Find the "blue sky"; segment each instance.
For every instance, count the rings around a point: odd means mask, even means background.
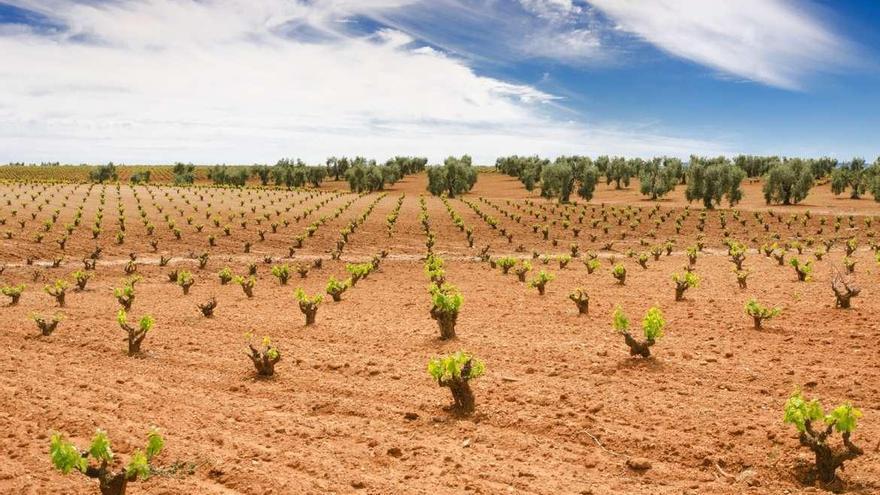
[[[437,162],[447,155],[468,153],[484,164],[503,154],[616,154],[635,156],[743,153],[876,158],[880,153],[880,32],[880,1],[701,0],[310,0],[206,0],[198,2],[165,0],[0,0],[0,161],[165,163],[178,160],[202,163],[270,163],[286,155],[317,163],[329,155],[358,154],[381,159],[397,154],[425,155]]]

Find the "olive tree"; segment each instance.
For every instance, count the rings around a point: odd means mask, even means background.
[[[450,198],[454,198],[456,194],[461,194],[472,189],[477,179],[477,172],[472,166],[471,157],[465,154],[461,158],[449,157],[444,161],[444,165],[440,166],[427,167],[428,179],[428,191],[433,195],[439,195],[446,193]]]
[[[556,197],[560,203],[568,203],[571,194],[577,185],[577,194],[588,201],[592,198],[598,178],[598,171],[589,158],[576,156],[568,157],[563,156],[556,159],[553,164],[543,168],[541,180],[542,196],[547,197]]]
[[[339,181],[341,177],[344,177],[349,166],[349,161],[346,157],[338,158],[334,156],[326,159],[326,167],[328,174],[333,176],[335,181]]]
[[[641,169],[639,174],[640,188],[640,192],[644,195],[649,195],[653,201],[673,190],[678,182],[681,168],[681,160],[674,158],[663,158],[655,158],[641,165]]]
[[[739,155],[734,158],[733,163],[744,171],[748,177],[752,178],[756,177],[760,177],[767,173],[774,164],[780,161],[778,157],[772,156]]]
[[[496,159],[496,169],[510,176],[518,177],[523,184],[527,191],[533,191],[536,185],[540,180],[544,167],[550,164],[549,160],[541,158],[537,156],[524,157],[513,155],[506,157],[500,157]]]
[[[173,174],[173,185],[188,185],[193,184],[195,177],[195,166],[191,163],[185,164],[181,162],[176,162],[172,170]]]
[[[785,205],[796,204],[804,200],[814,184],[814,177],[812,169],[807,161],[796,158],[774,163],[768,170],[763,188],[764,196],[767,204],[774,203],[781,203]]]
[[[880,156],[875,161],[872,167],[872,178],[870,182],[869,188],[876,201],[880,202]],[[877,260],[880,262],[880,259]]]
[[[111,162],[106,165],[99,165],[89,172],[89,180],[93,182],[102,183],[110,180],[114,181],[118,179],[117,169],[113,162]]]
[[[348,168],[345,175],[352,192],[369,192],[383,190],[386,183],[386,178],[396,181],[397,177],[383,166],[377,166],[373,160],[368,161],[361,159],[357,159]]]
[[[385,166],[396,166],[399,171],[401,177],[405,175],[413,174],[425,170],[427,163],[427,158],[421,157],[397,156],[386,161]]]
[[[687,187],[685,193],[686,199],[690,202],[701,199],[706,209],[713,209],[725,196],[732,207],[742,199],[741,181],[746,177],[746,173],[739,167],[732,165],[724,156],[713,159],[707,159],[695,156],[691,156],[687,174]]]
[[[271,176],[271,168],[266,165],[254,165],[250,167],[250,172],[253,177],[258,177],[262,186],[268,185],[269,180]]]
[[[609,185],[613,182],[615,182],[615,189],[621,189],[622,187],[629,187],[630,181],[633,174],[631,165],[624,157],[614,157],[608,162],[605,174],[606,180],[606,184]]]
[[[822,158],[808,160],[815,179],[819,179],[828,176],[837,167],[838,163],[837,159],[826,157],[820,157]]]
[[[865,167],[865,160],[862,158],[853,158],[850,162],[834,169],[831,176],[831,183],[832,191],[836,196],[842,193],[849,187],[851,199],[860,199],[861,195],[865,193],[866,189],[873,178],[874,170]]]

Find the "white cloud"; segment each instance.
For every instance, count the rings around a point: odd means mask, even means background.
[[[567,18],[582,11],[581,7],[574,5],[572,0],[520,0],[520,3],[524,9],[537,15],[540,17],[556,21]]]
[[[279,0],[182,2],[169,0],[142,0],[115,4],[77,3],[46,0],[19,2],[23,7],[36,10],[69,29],[53,34],[18,29],[0,33],[0,49],[4,63],[0,70],[0,160],[151,163],[179,160],[207,163],[273,162],[283,156],[301,157],[315,163],[330,155],[361,154],[381,159],[399,153],[425,155],[436,161],[449,154],[469,153],[484,164],[500,154],[620,153],[638,155],[723,152],[720,145],[706,141],[670,138],[652,129],[629,131],[554,118],[558,98],[534,87],[478,75],[461,60],[419,45],[414,35],[390,29],[352,36],[341,21],[407,5],[406,0],[340,1],[309,4]],[[321,40],[302,39],[306,31]]]
[[[804,10],[807,4],[776,0],[587,0],[617,23],[620,29],[633,33],[673,55],[711,67],[723,73],[787,89],[799,89],[807,75],[817,71],[839,68],[852,62],[851,48],[817,18]]]

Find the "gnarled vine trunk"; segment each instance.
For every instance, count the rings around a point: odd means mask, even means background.
[[[448,340],[456,337],[455,326],[457,319],[457,312],[445,312],[433,306],[430,312],[432,318],[437,321],[440,331],[440,338],[443,340]]]
[[[833,431],[833,425],[829,425],[823,432],[814,432],[809,421],[805,425],[805,431],[800,434],[799,440],[802,445],[810,448],[814,452],[817,472],[820,480],[825,483],[832,483],[836,477],[836,470],[843,467],[844,462],[856,458],[865,452],[850,441],[850,432],[842,433],[844,448],[835,450],[824,442]]]
[[[632,337],[629,332],[623,332],[625,342],[630,349],[630,356],[641,356],[644,358],[650,357],[650,347],[654,345],[654,340],[639,341]]]

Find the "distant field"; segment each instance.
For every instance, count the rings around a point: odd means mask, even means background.
[[[167,442],[162,463],[182,462],[180,471],[130,485],[129,493],[269,494],[296,493],[768,494],[805,493],[798,474],[811,457],[798,443],[794,428],[782,423],[782,408],[795,386],[831,405],[849,399],[865,413],[854,440],[866,453],[846,466],[844,487],[848,493],[880,494],[880,366],[880,269],[871,248],[880,225],[880,203],[835,198],[826,185],[816,186],[801,206],[766,210],[758,183],[747,183],[739,210],[686,208],[681,188],[657,204],[643,199],[635,186],[617,191],[601,183],[592,201],[560,206],[526,191],[515,178],[483,172],[471,194],[448,200],[425,195],[426,175],[407,176],[383,193],[353,194],[330,180],[319,190],[247,189],[127,185],[128,167],[120,168],[122,184],[25,184],[16,180],[82,180],[83,168],[0,168],[0,254],[2,286],[26,285],[19,304],[0,307],[0,344],[6,351],[0,383],[0,426],[3,432],[0,493],[96,493],[95,483],[83,476],[62,476],[48,461],[49,434],[61,430],[82,447],[97,427],[107,430],[120,454],[141,446],[148,426],[159,426]],[[445,410],[452,397],[425,372],[430,357],[465,349],[486,362],[486,375],[473,381],[476,413],[464,418]],[[435,241],[432,250],[444,260],[445,278],[464,295],[453,341],[439,341],[425,274],[426,224]],[[619,304],[638,330],[648,307],[659,306],[668,324],[650,359],[631,358],[622,336],[612,330],[612,313]],[[139,357],[127,357],[114,292],[130,274],[139,276],[130,321],[150,313],[156,320]],[[274,379],[258,379],[245,352],[245,332],[270,337],[282,354]],[[853,280],[861,289],[850,310],[836,309],[830,280],[843,267],[848,239],[855,239]],[[98,247],[101,251],[84,291],[68,290],[63,309],[42,288],[79,270]],[[531,264],[526,281],[543,269],[553,275],[544,295],[491,265],[506,257]],[[378,268],[333,302],[324,291],[329,277],[348,279],[347,265],[377,260]],[[700,281],[676,303],[671,276],[689,264],[687,249],[703,242],[693,267]],[[736,239],[746,246],[747,289],[740,288],[723,239]],[[782,312],[757,331],[743,307],[751,297]],[[306,326],[293,292],[324,295],[314,326]],[[252,299],[236,283],[221,284],[218,271],[246,275],[252,265],[257,275]],[[65,315],[52,336],[39,336],[31,315]],[[590,295],[589,312],[581,317],[568,295],[579,286]],[[789,259],[814,260],[811,280],[800,283]],[[168,276],[173,271],[190,271],[195,281],[187,296]],[[206,319],[196,306],[215,297],[216,316]],[[293,273],[284,286],[271,269],[286,263]],[[610,271],[617,262],[627,269],[625,285],[617,284]],[[775,242],[784,264],[758,250]],[[337,260],[332,258],[346,228],[355,225]],[[170,168],[152,168],[156,182],[170,180]],[[585,261],[594,254],[600,266],[589,274]],[[633,460],[650,464],[649,470],[631,468]],[[560,267],[575,243],[578,255]],[[829,252],[817,260],[825,241],[832,243]],[[295,270],[309,266],[304,279]]]

